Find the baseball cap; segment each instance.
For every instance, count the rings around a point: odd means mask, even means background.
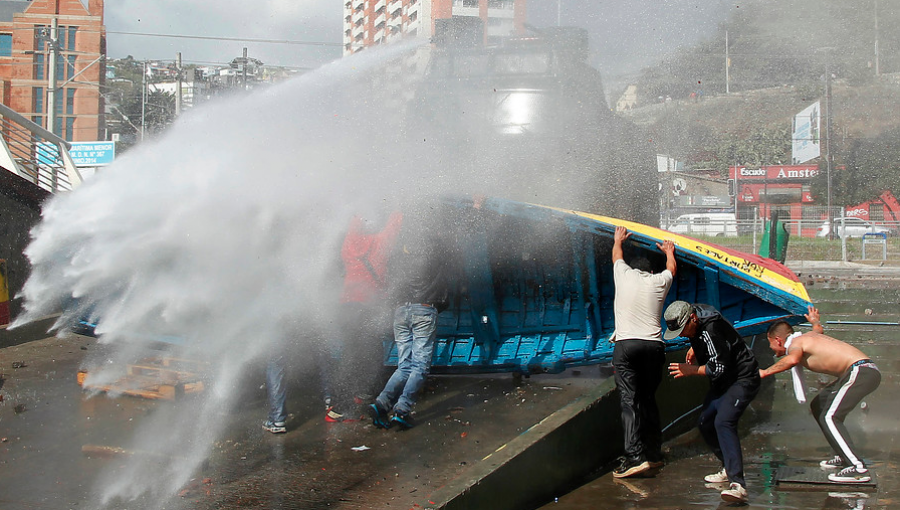
[[[664,317],[666,324],[667,330],[663,336],[665,340],[670,340],[680,336],[682,331],[687,324],[693,311],[693,305],[684,301],[675,301],[668,306],[664,313]]]

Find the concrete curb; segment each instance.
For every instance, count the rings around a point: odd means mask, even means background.
[[[49,331],[59,317],[59,313],[54,315],[48,316],[14,329],[8,329],[8,325],[0,327],[0,348],[9,347],[53,336],[56,334]]]
[[[536,507],[579,486],[600,470],[608,469],[623,452],[620,402],[612,376],[585,395],[547,417],[495,451],[457,478],[435,491],[423,507],[435,510],[457,510],[480,508],[496,510],[518,510]],[[674,437],[694,427],[696,412],[706,392],[707,383],[704,378],[673,379],[665,377],[657,393],[662,423],[667,426],[664,439]],[[667,361],[684,360],[684,350],[667,355]]]

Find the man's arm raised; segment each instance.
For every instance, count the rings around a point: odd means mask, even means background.
[[[614,244],[612,250],[612,261],[613,263],[624,258],[624,253],[622,245],[623,241],[630,237],[631,233],[623,226],[617,226],[614,233]]]
[[[813,332],[820,334],[824,333],[824,329],[820,321],[820,315],[818,310],[814,307],[811,304],[808,308],[808,312],[805,316],[812,326]]]
[[[675,245],[673,241],[669,240],[665,240],[662,244],[656,243],[656,245],[666,256],[666,267],[672,274],[674,276],[676,272],[677,266],[674,254],[675,250]]]

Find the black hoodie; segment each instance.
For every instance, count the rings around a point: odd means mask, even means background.
[[[758,386],[760,384],[759,367],[754,355],[738,332],[734,328],[714,307],[703,304],[693,304],[693,309],[699,320],[696,337],[689,339],[699,365],[706,365],[706,374],[710,381],[712,393],[723,394],[732,384],[739,383]]]

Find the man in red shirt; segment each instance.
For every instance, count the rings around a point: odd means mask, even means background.
[[[386,278],[387,261],[400,230],[402,219],[401,212],[394,212],[389,216],[382,230],[374,230],[375,221],[356,215],[352,218],[341,248],[341,258],[344,272],[335,339],[330,347],[329,358],[322,366],[326,409],[326,421],[335,422],[344,419],[341,411],[350,405],[352,399],[366,393],[376,378],[379,364],[372,363],[372,359],[383,359],[382,337],[387,338],[390,325],[389,310],[385,305],[387,288]]]

